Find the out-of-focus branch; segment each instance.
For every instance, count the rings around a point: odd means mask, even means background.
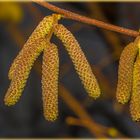
[[[101,128],[104,134],[104,135],[114,137],[112,138],[119,137],[125,137],[113,127],[109,127],[103,126],[99,124],[95,124],[100,128]],[[66,122],[68,125],[72,125],[76,126],[87,127],[87,125],[88,125],[91,123],[86,120],[82,120],[77,118],[71,117],[67,117]]]
[[[66,119],[66,123],[70,125],[82,126],[83,127],[87,128],[89,124],[90,126],[91,124],[90,125],[91,122],[90,121],[83,119],[76,118],[72,117],[67,117]],[[96,123],[96,127],[98,127],[103,130],[101,131],[104,132],[105,135],[107,128],[107,127],[101,125]]]
[[[60,91],[59,89],[59,94],[61,97],[65,102],[71,109],[80,119],[82,122],[82,120],[86,120],[86,127],[94,136],[102,138],[105,137],[104,132],[104,130],[103,130],[98,126],[97,125],[93,120],[87,113],[79,102],[72,96],[71,95],[69,91],[68,91],[61,83],[59,87]]]
[[[80,15],[63,9],[53,5],[49,3],[44,1],[45,0],[36,1],[38,0],[31,0],[34,2],[46,8],[48,8],[48,9],[60,14],[62,14],[64,17],[65,18],[71,19],[77,21],[85,23],[90,25],[94,25],[100,28],[102,28],[108,30],[114,31],[120,33],[130,36],[137,37],[139,34],[139,32],[132,30],[121,27],[107,23],[94,19],[89,18],[85,16]]]

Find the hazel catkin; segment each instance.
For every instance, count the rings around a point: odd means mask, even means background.
[[[119,64],[118,77],[118,81],[117,88],[116,97],[119,103],[125,104],[126,103],[129,101],[131,92],[132,90],[132,85],[133,73],[134,61],[135,61],[138,50],[138,48],[136,43],[137,39],[134,43],[131,43],[126,46],[123,51],[120,58]]]
[[[54,19],[53,16],[46,16],[39,24],[33,32],[25,44],[20,52],[15,59],[10,68],[8,76],[10,80],[11,79],[12,79],[14,75],[14,71],[15,71],[17,65],[20,64],[20,63],[22,60],[27,51],[29,51],[30,50],[29,45],[31,48],[31,44],[35,41],[40,38],[44,38],[50,31],[52,27]]]
[[[47,120],[52,121],[56,120],[56,119],[58,115],[58,81],[59,63],[58,50],[56,45],[48,43],[50,44],[44,49],[43,56],[42,73],[42,93],[43,105],[44,115]]]
[[[139,121],[140,119],[140,57],[138,56],[136,57],[138,57],[134,65],[133,78],[133,85],[131,98],[130,103],[130,110],[131,116],[134,121]]]
[[[86,90],[91,97],[96,98],[100,95],[100,89],[96,79],[88,62],[86,58],[77,41],[70,31],[67,30],[64,26],[60,24],[56,24],[54,28],[54,34],[61,40],[65,47],[65,48],[68,52],[71,58],[77,72],[78,73],[81,80]]]
[[[17,61],[18,65],[15,70],[14,75],[14,77],[13,77],[9,88],[5,96],[4,101],[6,105],[11,106],[9,105],[14,105],[18,100],[20,97],[27,80],[28,77],[33,64],[36,59],[46,46],[46,40],[44,39],[38,39],[38,41],[32,42],[34,43],[28,45],[28,49],[26,49],[26,50],[22,56],[22,60],[21,62],[18,58]],[[20,54],[19,57],[20,59]]]

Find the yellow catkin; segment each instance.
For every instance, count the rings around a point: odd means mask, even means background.
[[[126,103],[129,101],[131,92],[132,90],[132,86],[133,72],[134,62],[136,58],[137,52],[138,54],[138,49],[137,42],[138,38],[137,38],[134,43],[131,43],[126,46],[123,51],[121,55],[119,63],[118,80],[116,95],[116,97],[119,103],[125,104]]]
[[[76,70],[79,75],[82,82],[86,90],[91,97],[96,98],[100,95],[100,89],[96,79],[88,62],[86,58],[77,41],[70,31],[67,30],[64,26],[60,24],[56,24],[54,29],[54,33],[63,43],[71,58]]]
[[[46,119],[47,120],[52,121],[56,120],[56,119],[58,115],[58,81],[59,63],[58,50],[56,45],[52,44],[49,45],[51,46],[47,46],[44,51],[43,57],[42,72],[42,94],[44,115]]]
[[[15,71],[14,73],[14,77],[13,77],[9,88],[5,96],[4,100],[6,105],[11,106],[9,105],[14,105],[18,100],[20,97],[27,80],[28,77],[33,64],[36,59],[46,46],[47,44],[46,45],[46,40],[44,39],[39,39],[39,40],[33,43],[28,46],[29,49],[27,49],[28,51],[23,53],[25,54],[22,57],[22,61],[19,60],[19,63],[18,61],[17,59],[18,66],[17,66]]]
[[[30,44],[31,44],[36,40],[40,38],[44,38],[50,31],[52,27],[53,23],[53,16],[46,16],[39,24],[33,32],[23,47],[18,56],[17,56],[12,64],[12,66],[10,68],[8,76],[11,80],[14,75],[14,70],[17,68],[15,67],[19,64],[17,62],[19,62],[20,63],[22,60],[27,51],[29,51],[30,47],[29,49]]]
[[[140,58],[139,55],[136,61],[134,66],[133,77],[133,87],[131,99],[130,104],[130,112],[133,120],[135,121],[139,121],[140,119]]]

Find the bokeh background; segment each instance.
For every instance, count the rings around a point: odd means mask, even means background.
[[[42,110],[41,75],[41,71],[42,55],[37,59],[29,77],[26,87],[20,100],[15,106],[9,107],[5,106],[3,99],[10,82],[8,79],[8,71],[12,62],[32,32],[44,16],[52,14],[53,12],[32,2],[24,3],[26,2],[0,2],[0,137],[16,137],[24,138],[28,137],[37,138],[96,138],[104,137],[111,138],[118,138],[122,137],[127,138],[136,138],[140,137],[140,124],[132,121],[129,112],[129,104],[123,105],[118,104],[115,98],[115,93],[117,81],[118,61],[123,48],[135,38],[113,32],[97,28],[97,27],[66,19],[62,19],[60,22],[68,28],[75,36],[79,42],[88,60],[89,61],[98,80],[102,91],[101,97],[96,101],[88,97],[88,96],[78,76],[68,55],[60,41],[53,37],[52,42],[55,42],[59,47],[60,66],[59,85],[59,118],[54,122],[49,122],[44,119]],[[71,11],[93,18],[124,27],[135,30],[139,30],[140,20],[140,3],[121,3],[117,2],[113,3],[77,2],[78,3],[63,2],[55,3],[53,4]]]

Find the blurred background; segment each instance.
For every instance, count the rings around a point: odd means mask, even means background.
[[[118,61],[123,48],[135,38],[113,32],[97,28],[97,27],[66,19],[59,20],[60,22],[68,28],[74,35],[80,44],[88,60],[91,65],[100,85],[102,93],[101,97],[97,100],[90,99],[87,93],[83,87],[68,55],[60,41],[53,36],[52,42],[55,42],[59,47],[60,66],[59,85],[59,118],[54,122],[49,122],[44,119],[42,110],[41,75],[42,54],[37,60],[32,70],[20,101],[15,106],[9,107],[5,106],[3,99],[10,82],[8,79],[8,71],[11,64],[19,52],[30,35],[44,16],[52,14],[53,12],[32,2],[24,3],[20,2],[1,2],[0,5],[0,137],[19,137],[26,138],[24,137],[43,138],[79,138],[118,138],[122,137],[127,138],[136,138],[140,137],[140,123],[132,122],[129,111],[129,104],[123,105],[118,104],[115,98],[115,93],[117,81]],[[140,11],[140,3],[104,3],[86,2],[68,3],[62,2],[56,3],[53,4],[71,11],[93,18],[113,24],[135,30],[139,30],[140,17],[139,19]]]

